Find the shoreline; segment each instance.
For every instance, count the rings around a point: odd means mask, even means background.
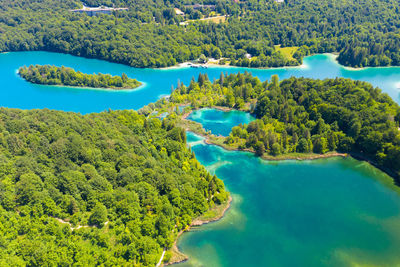
[[[146,86],[147,84],[144,82],[140,82],[140,84],[138,87],[132,88],[106,88],[98,87],[100,88],[94,87],[85,87],[75,86],[65,85],[53,84],[55,85],[49,84],[45,84],[33,83],[21,77],[17,71],[18,77],[19,77],[26,82],[27,82],[34,85],[41,86],[49,86],[62,88],[66,88],[82,90],[91,90],[107,92],[130,92],[138,90],[140,90]]]
[[[277,157],[265,154],[260,157],[261,159],[269,161],[275,161],[296,160],[300,161],[307,160],[315,160],[324,158],[339,157],[347,157],[351,154],[346,153],[342,153],[334,151],[323,154],[318,154],[310,153],[306,154],[298,153],[284,154]],[[203,142],[208,145],[214,145],[222,148],[229,151],[233,151],[248,152],[254,154],[256,153],[252,150],[247,148],[243,149],[227,146],[213,142],[211,138],[212,136],[208,135],[207,132],[199,122],[198,124],[202,126],[203,133],[198,132],[190,129],[186,127],[185,131],[190,131],[204,138]],[[226,107],[214,106],[209,109],[217,109],[226,112],[237,110],[232,108]],[[181,119],[184,121],[198,123],[191,120],[187,119],[190,114],[196,110],[193,110],[181,116]],[[214,137],[219,138],[218,135]]]
[[[201,66],[201,67],[196,69],[218,68],[234,69],[235,68],[239,69],[260,70],[272,70],[287,69],[296,68],[303,69],[307,69],[308,67],[309,66],[303,63],[299,65],[295,66],[291,66],[271,67],[246,67],[229,65],[227,64],[221,65],[216,62],[208,62],[203,64],[195,63],[191,62],[193,61],[184,61],[186,62],[179,63],[173,66],[166,67],[160,68],[149,68],[147,69],[171,70],[190,69],[192,65]],[[311,55],[309,56],[305,56],[308,57],[313,56]]]
[[[223,218],[227,211],[230,209],[232,200],[233,200],[231,195],[230,194],[228,200],[224,203],[219,206],[225,205],[224,206],[224,207],[216,216],[209,219],[201,219],[201,216],[197,218],[195,218],[187,228],[180,231],[177,236],[175,240],[173,245],[170,250],[172,253],[176,255],[177,259],[173,259],[173,255],[170,261],[161,265],[164,266],[172,265],[188,261],[189,257],[180,251],[177,245],[177,243],[179,239],[185,232],[189,232],[190,231],[192,227],[198,227],[202,225],[210,223],[215,222]],[[210,209],[211,210],[214,208]]]
[[[132,92],[138,90],[140,90],[145,87],[146,84],[145,83],[141,83],[141,85],[135,88],[118,89],[114,88],[104,88],[86,87],[71,86],[65,85],[56,85],[42,84],[30,83],[32,84],[42,86],[50,86],[62,88],[67,88],[81,90],[90,90],[106,92]]]
[[[162,70],[168,70],[188,68],[189,63],[194,64],[190,61],[182,62],[172,66],[158,68],[156,67],[146,67],[132,66],[128,64],[115,61],[98,57],[84,56],[79,56],[71,53],[61,52],[57,52],[45,50],[31,50],[27,51],[6,51],[0,52],[0,54],[18,53],[22,53],[41,52],[61,54],[67,55],[80,58],[84,58],[94,60],[99,60],[111,63],[118,64],[129,67],[139,69]],[[370,68],[400,68],[400,66],[393,65],[385,66],[370,66],[358,68],[343,65],[339,63],[336,59],[338,56],[338,52],[331,52],[327,53],[318,53],[307,55],[302,58],[303,62],[305,58],[314,56],[319,55],[330,55],[334,56],[334,61],[342,67],[347,70],[351,70],[355,71],[362,70]],[[260,68],[253,67],[245,67],[226,65],[220,65],[216,63],[209,63],[208,67],[235,68],[243,68],[253,70],[261,70],[278,69],[301,68],[307,68],[308,66],[303,63],[301,65],[295,66],[270,67],[258,67]]]
[[[23,77],[21,75],[19,71],[19,67],[15,72],[18,77],[26,82],[27,82],[34,85],[47,86],[63,87],[77,89],[93,90],[110,91],[124,91],[128,92],[129,91],[133,91],[138,89],[142,89],[146,84],[145,82],[142,82],[135,79],[139,84],[138,86],[131,88],[133,87],[92,87],[86,86],[88,87],[82,86],[76,86],[60,84],[52,84],[36,83],[29,81]]]
[[[395,173],[389,169],[378,165],[377,163],[361,154],[355,152],[343,153],[338,152],[334,151],[331,151],[324,154],[318,154],[310,153],[306,154],[298,153],[284,154],[277,157],[265,154],[260,157],[262,160],[271,161],[278,161],[295,160],[300,161],[311,160],[315,160],[327,158],[340,157],[344,158],[347,157],[351,157],[357,160],[369,163],[371,165],[377,169],[385,173],[393,179],[394,184],[400,187],[400,177]],[[247,152],[254,154],[256,153],[252,150],[247,148],[243,149],[236,148],[213,142],[211,138],[214,136],[218,139],[218,136],[212,135],[208,135],[207,132],[199,122],[198,124],[202,127],[202,133],[194,130],[192,130],[186,127],[185,131],[190,131],[204,138],[202,141],[208,145],[214,145],[222,148],[228,151],[232,151]],[[182,116],[182,120],[192,123],[198,123],[193,121],[186,119],[194,110],[192,111]],[[221,107],[223,111],[225,107]],[[229,108],[228,108],[228,110],[234,110]],[[216,108],[215,106],[210,108]]]
[[[302,154],[300,153],[284,154],[279,157],[264,154],[264,155],[260,156],[261,159],[268,161],[280,161],[295,160],[299,161],[310,160],[314,160],[326,158],[339,157],[348,157],[349,155],[350,154],[331,151],[333,152],[328,152],[324,154],[316,154],[312,153]],[[252,150],[248,149],[243,149],[226,146],[216,143],[212,142],[209,137],[202,134],[196,133],[197,134],[205,138],[204,140],[203,140],[205,144],[218,146],[224,149],[229,151],[248,152],[254,154],[256,153]]]

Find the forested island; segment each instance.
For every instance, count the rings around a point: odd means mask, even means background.
[[[229,197],[221,180],[208,173],[186,146],[186,135],[184,129],[175,126],[174,120],[149,118],[132,111],[112,111],[87,115],[57,111],[43,110],[22,111],[0,107],[0,266],[55,266],[60,265],[103,266],[155,266],[165,249],[171,248],[179,232],[189,226],[194,219],[201,215],[207,216],[207,211],[225,202]],[[168,250],[163,260],[168,261],[172,254]]]
[[[28,67],[24,66],[19,68],[18,72],[21,77],[30,82],[35,84],[56,85],[79,87],[83,87],[100,88],[121,90],[124,89],[133,89],[138,87],[142,84],[135,79],[128,78],[128,76],[124,73],[120,76],[112,76],[108,74],[85,74],[63,66],[59,67],[48,65],[31,65]]]
[[[394,0],[382,1],[377,0],[331,1],[286,0],[280,3],[272,0],[250,1],[217,0],[205,1],[177,0],[171,1],[141,0],[137,1],[123,0],[96,0],[84,1],[88,5],[94,6],[103,5],[128,8],[130,10],[109,15],[90,16],[69,11],[82,7],[82,2],[75,0],[57,2],[46,0],[38,2],[34,0],[23,1],[5,0],[0,2],[0,51],[26,51],[41,50],[67,53],[79,56],[102,59],[125,64],[136,67],[165,67],[200,58],[201,54],[209,58],[221,59],[222,64],[250,67],[272,67],[300,65],[304,56],[317,53],[334,52],[339,53],[338,60],[343,65],[355,67],[400,65],[400,14],[398,2]],[[225,18],[222,20],[206,20],[217,16]]]
[[[178,114],[176,118],[182,125],[198,133],[208,135],[207,141],[231,149],[249,150],[268,159],[303,158],[315,158],[315,154],[323,155],[329,152],[348,153],[357,158],[369,161],[388,172],[400,183],[400,134],[399,130],[400,116],[400,107],[386,94],[375,88],[369,83],[342,78],[319,80],[304,78],[292,78],[281,81],[274,75],[270,81],[262,82],[257,78],[248,73],[227,75],[221,74],[220,79],[212,83],[206,75],[200,74],[197,81],[193,79],[189,86],[179,84],[177,88],[172,94],[168,102],[159,100],[159,104],[144,107],[141,112],[146,114],[155,109]],[[194,122],[181,120],[182,114],[177,107],[181,105],[189,105],[186,110],[215,106],[248,111],[254,114],[258,118],[247,125],[234,126],[228,137],[218,137],[208,134]],[[183,112],[185,118],[187,113]]]

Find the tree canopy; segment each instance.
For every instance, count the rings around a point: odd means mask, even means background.
[[[158,261],[164,248],[171,248],[178,232],[190,224],[191,220],[227,198],[223,182],[216,177],[209,174],[186,146],[186,135],[183,129],[175,127],[172,118],[166,118],[162,122],[158,119],[149,119],[133,111],[112,111],[82,116],[78,114],[46,110],[23,111],[14,109],[0,108],[0,266],[44,266],[48,265],[117,266],[131,265],[154,266]]]
[[[301,153],[312,153],[323,154],[329,151],[336,151],[349,153],[359,158],[370,160],[377,166],[387,171],[397,179],[400,177],[400,107],[386,94],[381,92],[380,88],[374,88],[370,83],[341,78],[320,80],[305,78],[291,78],[280,81],[277,76],[273,76],[270,81],[262,81],[248,73],[240,73],[227,76],[221,74],[221,78],[211,83],[206,75],[200,74],[197,82],[193,80],[189,86],[179,85],[169,99],[175,104],[188,103],[194,108],[215,106],[226,106],[232,108],[247,110],[254,113],[258,119],[246,125],[240,125],[233,127],[231,133],[224,141],[226,145],[237,148],[254,150],[258,155],[268,154],[274,156],[282,154]]]
[[[60,85],[82,87],[117,89],[134,89],[142,84],[135,79],[131,79],[124,73],[120,76],[112,76],[108,74],[84,74],[71,68],[51,66],[49,65],[31,65],[28,67],[20,67],[18,72],[21,77],[30,82],[38,84],[55,85]]]
[[[119,7],[129,7],[128,11],[114,12],[110,15],[89,16],[71,12],[70,9],[81,8],[81,2],[73,0],[58,2],[48,0],[40,1],[32,0],[5,0],[0,2],[0,51],[20,51],[43,50],[67,53],[79,56],[98,58],[138,67],[166,67],[185,61],[197,59],[203,54],[207,57],[221,58],[233,65],[252,67],[272,67],[298,65],[302,63],[302,58],[307,55],[316,53],[337,52],[339,63],[353,67],[400,65],[400,39],[399,35],[400,17],[398,2],[394,0],[358,0],[354,1],[324,0],[314,2],[306,0],[285,0],[283,4],[270,0],[233,1],[229,0],[197,1],[183,0],[164,1],[124,0],[91,0],[84,3],[95,6],[101,4]],[[227,16],[225,22],[219,23],[200,19],[215,15]],[[292,48],[293,53],[288,55],[281,49],[276,49],[275,45],[279,45],[283,48]],[[177,15],[173,8],[179,8],[185,15]],[[194,8],[193,4],[205,4],[199,8]]]

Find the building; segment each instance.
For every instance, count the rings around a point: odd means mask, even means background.
[[[90,16],[95,16],[101,14],[112,14],[113,11],[125,11],[129,9],[127,8],[112,8],[104,6],[94,7],[86,7],[84,4],[82,8],[83,9],[79,9],[71,10],[71,12],[84,13]]]

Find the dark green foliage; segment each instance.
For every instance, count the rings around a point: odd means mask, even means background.
[[[329,151],[347,152],[359,157],[372,161],[378,166],[390,172],[396,177],[400,174],[400,136],[398,115],[400,108],[390,97],[368,83],[341,78],[320,80],[301,78],[291,78],[279,82],[278,77],[273,75],[270,83],[266,82],[262,83],[255,77],[248,73],[240,74],[223,77],[212,84],[204,81],[203,87],[193,81],[187,88],[182,86],[171,95],[171,101],[178,103],[186,103],[190,101],[194,107],[205,107],[214,105],[239,107],[239,102],[246,108],[252,110],[258,119],[246,125],[240,125],[233,128],[231,133],[225,140],[226,144],[241,148],[249,148],[261,156],[264,152],[275,156],[280,154],[295,153],[314,153],[323,154]]]
[[[260,141],[257,141],[254,146],[255,152],[257,156],[262,156],[264,154],[265,150],[264,143]]]
[[[0,51],[17,51],[42,50],[68,53],[79,56],[99,58],[138,67],[163,67],[190,60],[197,59],[203,54],[207,57],[223,57],[235,65],[250,67],[275,67],[301,64],[303,56],[315,53],[339,52],[339,63],[351,66],[375,66],[400,65],[399,8],[397,1],[365,0],[346,1],[332,0],[311,1],[305,0],[288,0],[283,3],[275,3],[275,1],[255,0],[235,2],[230,0],[206,1],[177,0],[171,1],[117,0],[89,0],[85,3],[93,6],[104,4],[109,6],[128,7],[129,11],[91,17],[84,14],[73,13],[68,10],[81,7],[81,1],[69,0],[65,1],[3,0],[0,4]],[[229,16],[227,22],[218,24],[198,20],[201,17],[210,15],[211,10],[207,8],[194,9],[184,4],[202,3],[207,4],[214,4],[216,13]],[[291,59],[275,49],[274,45],[299,48]],[[185,12],[185,16],[176,15],[172,9],[176,7]],[[186,25],[179,24],[190,19],[198,19]],[[245,54],[250,54],[252,58],[248,59]]]
[[[186,147],[184,130],[173,126],[173,118],[169,119],[171,123],[162,123],[157,119],[150,119],[131,111],[110,112],[86,115],[46,110],[25,111],[1,108],[0,116],[0,266],[70,266],[74,265],[85,266],[155,266],[164,248],[170,248],[179,231],[191,223],[191,219],[202,214],[215,203],[224,202],[228,196],[221,181],[207,172]]]
[[[141,85],[141,83],[134,79],[129,79],[124,72],[121,76],[113,76],[106,74],[85,74],[75,71],[71,68],[61,67],[46,65],[42,66],[38,65],[31,65],[28,67],[23,67],[19,68],[19,75],[28,81],[36,84],[59,85],[100,88],[125,89],[132,89]]]

